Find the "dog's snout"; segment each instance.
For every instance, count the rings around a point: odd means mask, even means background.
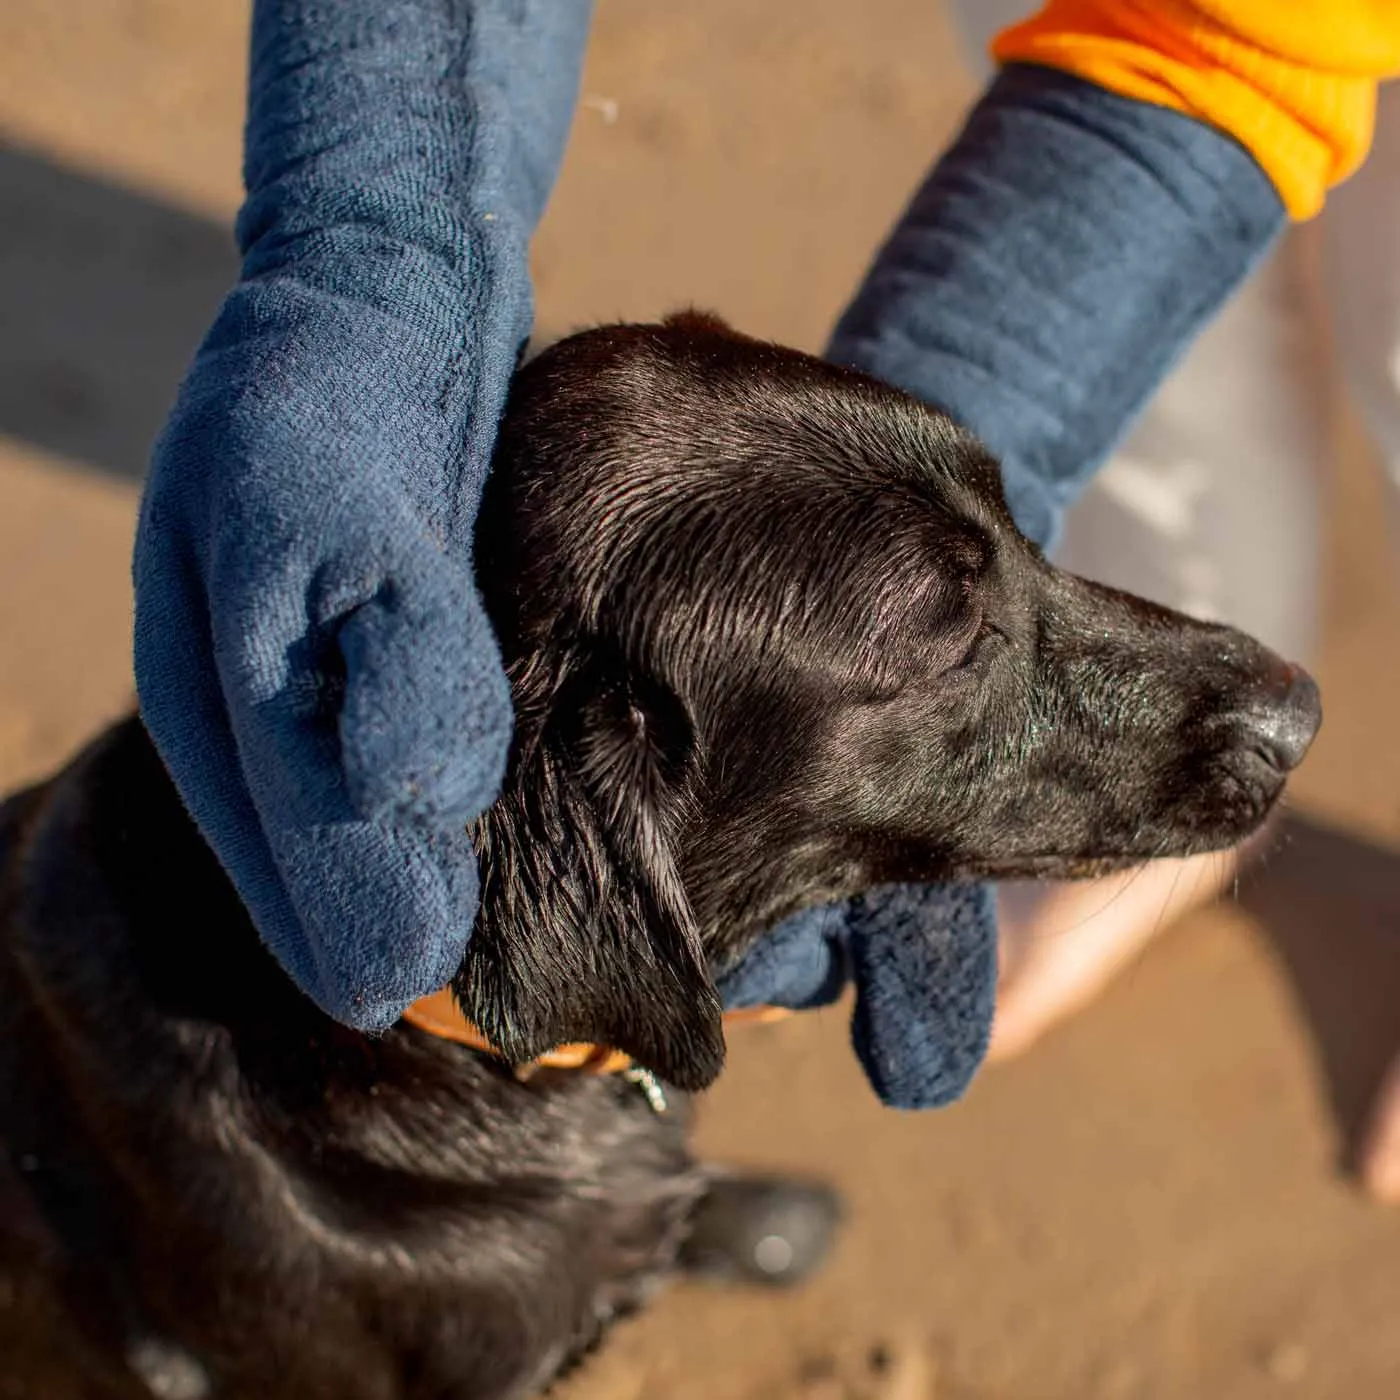
[[[1291,664],[1280,663],[1272,669],[1243,716],[1249,741],[1268,762],[1285,774],[1301,763],[1319,728],[1322,714],[1319,688],[1311,676],[1301,668]]]

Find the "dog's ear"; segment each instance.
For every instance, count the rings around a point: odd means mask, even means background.
[[[568,719],[520,747],[503,795],[476,832],[482,871],[482,909],[455,987],[464,1012],[512,1063],[524,1063],[563,1043],[594,1043],[621,1050],[666,1081],[689,1091],[707,1087],[717,1076],[725,1059],[720,1005],[670,847],[667,804],[675,801],[689,743],[689,724],[677,700],[659,688],[601,678],[595,671],[550,707]]]

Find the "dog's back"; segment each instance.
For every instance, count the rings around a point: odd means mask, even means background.
[[[401,1027],[376,1042],[338,1028],[299,996],[265,954],[218,866],[188,820],[138,722],[113,730],[50,782],[10,800],[0,818],[0,1357],[0,1396],[333,1396],[439,1394],[491,1397],[532,1393],[589,1343],[611,1316],[635,1305],[672,1261],[686,1212],[703,1188],[684,1151],[684,1111],[656,1116],[636,1090],[619,1079],[542,1071],[525,1086],[478,1055]]]

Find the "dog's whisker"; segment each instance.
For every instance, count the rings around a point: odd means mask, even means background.
[[[1108,913],[1117,903],[1128,895],[1132,888],[1145,874],[1153,862],[1147,860],[1135,865],[1125,872],[1127,879],[1114,878],[1114,888],[1108,891],[1102,904],[1084,913],[1072,922],[1057,925],[1052,928],[1034,929],[1029,932],[1029,941],[1037,943],[1065,938],[1079,931]]]

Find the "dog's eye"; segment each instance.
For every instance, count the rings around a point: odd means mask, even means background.
[[[993,652],[1004,638],[1004,634],[993,624],[983,619],[963,656],[951,669],[955,671],[965,671],[973,669]]]

